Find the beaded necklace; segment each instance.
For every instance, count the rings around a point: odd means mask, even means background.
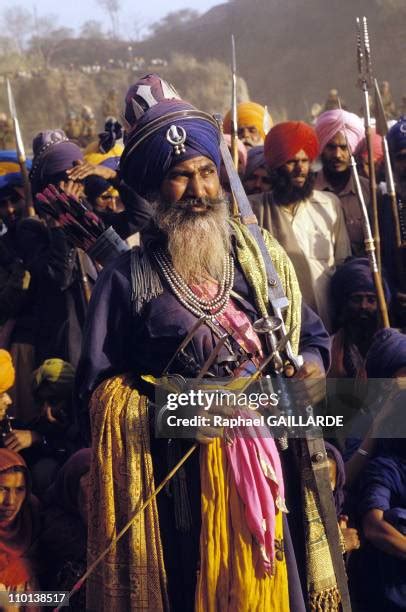
[[[154,251],[153,255],[165,279],[173,292],[179,300],[190,312],[199,317],[205,316],[212,321],[226,310],[230,295],[234,282],[234,267],[231,255],[224,258],[223,277],[220,283],[217,295],[210,299],[205,299],[196,295],[182,278],[175,270],[168,254],[165,251],[161,250]]]

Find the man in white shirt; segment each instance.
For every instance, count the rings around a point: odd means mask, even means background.
[[[331,329],[331,321],[329,291],[330,280],[336,266],[343,262],[351,253],[351,249],[342,209],[338,198],[333,194],[314,190],[314,177],[310,169],[311,163],[317,156],[319,148],[317,137],[313,129],[303,122],[283,122],[273,127],[266,138],[264,151],[271,178],[273,191],[251,197],[253,208],[261,226],[271,231],[287,252],[293,263],[297,274],[304,299],[321,317],[327,329]]]

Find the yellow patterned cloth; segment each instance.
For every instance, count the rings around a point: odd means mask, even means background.
[[[217,439],[209,445],[201,448],[201,452],[202,522],[200,545],[201,549],[201,564],[196,593],[195,612],[290,612],[287,569],[283,546],[283,536],[282,511],[277,512],[275,530],[275,544],[277,549],[274,575],[270,576],[261,572],[260,554],[259,547],[254,545],[253,538],[246,521],[244,506],[239,496],[230,471],[220,439]]]
[[[272,576],[260,574],[259,551],[246,524],[244,505],[238,494],[226,460],[223,441],[216,439],[213,443],[201,449],[202,528],[200,541],[201,555],[201,565],[196,594],[196,612],[225,612],[237,610],[241,612],[266,612],[273,610],[280,612],[289,612],[289,597],[286,561],[283,551],[283,535],[282,512],[276,513],[275,543],[279,543],[280,550],[276,557],[275,572]],[[265,266],[257,243],[246,226],[232,221],[233,232],[236,239],[236,254],[246,279],[253,290],[256,306],[262,316],[268,316],[268,284]],[[287,332],[293,328],[292,349],[297,353],[299,342],[301,318],[301,295],[297,279],[292,265],[284,250],[270,234],[263,231],[264,240],[289,301],[289,306],[284,314]]]
[[[302,494],[305,536],[308,600],[310,610],[316,612],[338,612],[341,608],[340,603],[341,599],[336,580],[335,573],[325,529],[320,515],[318,495],[306,443],[304,439],[297,441],[296,449],[300,454],[298,463],[301,467],[302,487]]]
[[[232,220],[231,224],[237,241],[236,247],[238,260],[246,278],[253,291],[256,305],[262,317],[268,316],[268,284],[265,266],[259,246],[246,226]],[[291,341],[293,352],[297,353],[299,345],[301,320],[301,294],[298,281],[292,263],[283,248],[266,230],[262,230],[263,238],[290,305],[284,313],[285,325],[288,332],[293,329]]]
[[[125,524],[133,513],[154,491],[153,467],[150,449],[147,400],[131,387],[131,380],[125,376],[118,376],[103,382],[93,394],[90,409],[93,441],[89,488],[88,566],[106,549],[112,538]],[[166,587],[166,578],[160,537],[157,506],[155,499],[135,520],[128,532],[109,553],[89,578],[87,585],[86,608],[88,612],[160,612],[169,609]]]

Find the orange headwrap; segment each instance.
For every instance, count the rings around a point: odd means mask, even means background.
[[[0,394],[4,393],[13,386],[15,378],[15,372],[12,361],[11,356],[6,350],[0,348]]]
[[[265,107],[255,102],[244,102],[237,105],[237,116],[238,126],[255,126],[263,139],[267,133],[264,130],[264,123]],[[225,116],[223,125],[224,133],[228,134],[231,133],[231,109]],[[268,112],[268,117],[269,127],[272,127],[272,119]]]
[[[312,162],[317,157],[319,150],[319,143],[315,131],[307,124],[303,122],[288,121],[280,123],[272,128],[266,137],[264,147],[264,155],[269,169],[275,169],[280,167],[289,160],[293,158],[299,151],[304,150]]]

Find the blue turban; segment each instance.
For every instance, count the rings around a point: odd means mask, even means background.
[[[63,130],[47,130],[38,134],[33,141],[33,151],[34,157],[30,177],[32,186],[32,190],[34,195],[43,189],[52,182],[52,178],[59,175],[69,169],[73,167],[73,163],[78,160],[83,160],[83,154],[80,148],[74,143],[69,140]]]
[[[122,179],[142,197],[159,189],[164,178],[172,166],[197,156],[204,156],[212,160],[219,172],[220,164],[219,131],[213,119],[182,100],[174,99],[162,99],[148,110],[137,122],[134,130],[127,136],[125,148],[120,161],[120,171]],[[176,154],[174,146],[167,140],[168,129],[172,126],[185,129],[186,135],[183,152]]]
[[[395,153],[403,149],[406,149],[406,116],[402,116],[389,130],[387,136],[387,140],[389,148],[391,153]]]
[[[264,145],[248,148],[247,157],[246,167],[245,168],[244,179],[248,179],[258,168],[262,167],[266,168],[266,164],[264,154]]]
[[[330,291],[335,310],[335,314],[339,316],[349,297],[352,293],[361,292],[376,292],[368,258],[355,257],[347,260],[342,265],[338,267],[331,280]],[[386,300],[389,302],[391,298],[389,287],[383,276],[383,286]]]
[[[396,371],[406,366],[406,335],[392,328],[386,328],[378,331],[375,335],[366,357],[366,369],[368,378],[392,378]]]
[[[11,150],[0,151],[0,190],[7,188],[19,187],[23,186],[23,182],[20,168],[16,152]],[[26,164],[29,171],[31,168],[31,161],[27,160]]]

